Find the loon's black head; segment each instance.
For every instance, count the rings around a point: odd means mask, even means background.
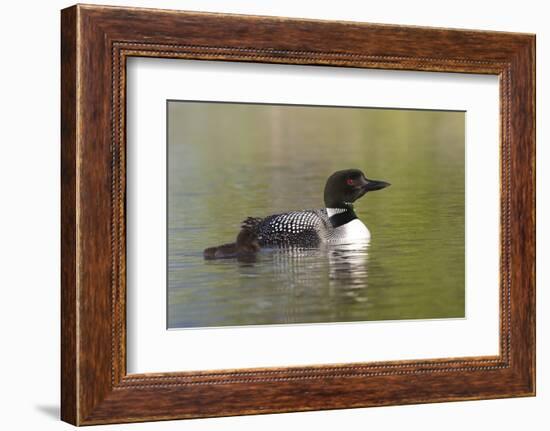
[[[326,208],[346,208],[352,206],[353,202],[360,198],[368,192],[382,189],[390,185],[389,183],[382,181],[367,179],[362,171],[358,169],[348,169],[335,172],[327,180],[324,191],[324,199]]]

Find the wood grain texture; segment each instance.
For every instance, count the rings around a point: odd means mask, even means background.
[[[71,423],[77,422],[78,399],[77,390],[77,314],[76,279],[76,168],[76,65],[77,61],[76,40],[77,29],[76,24],[76,9],[72,8],[62,14],[61,29],[61,253],[62,257],[61,276],[62,289],[61,294],[61,361],[62,365],[61,374],[61,415],[62,419]]]
[[[62,10],[62,419],[76,425],[197,417],[310,410],[533,395],[535,390],[535,198],[534,87],[535,39],[533,35],[230,15],[80,5]],[[500,76],[501,132],[501,211],[500,354],[495,357],[442,358],[428,360],[277,368],[127,375],[125,342],[126,270],[125,250],[126,58],[136,56],[370,68],[495,74]]]

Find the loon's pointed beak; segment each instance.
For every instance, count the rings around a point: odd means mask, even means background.
[[[383,181],[376,180],[366,179],[367,182],[364,186],[364,190],[367,192],[371,191],[380,190],[387,187],[391,185],[390,183]]]

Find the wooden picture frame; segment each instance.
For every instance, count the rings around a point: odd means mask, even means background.
[[[61,31],[62,211],[62,233],[61,420],[80,425],[405,404],[525,396],[535,395],[535,36],[527,34],[414,27],[159,10],[77,5],[63,10]],[[125,64],[130,56],[334,66],[361,68],[491,74],[500,76],[501,137],[500,354],[495,356],[236,370],[145,374],[126,374],[125,155]]]

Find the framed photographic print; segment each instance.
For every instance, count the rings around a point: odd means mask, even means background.
[[[535,395],[535,53],[534,35],[97,6],[77,5],[62,11],[62,420],[81,425],[527,396]]]

